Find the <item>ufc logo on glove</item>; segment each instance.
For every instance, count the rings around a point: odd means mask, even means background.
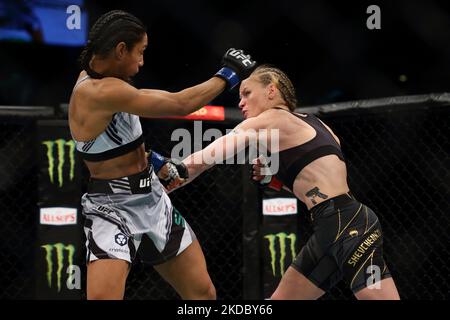
[[[241,82],[244,79],[248,77],[254,69],[256,65],[255,61],[251,60],[251,56],[244,54],[243,50],[236,49],[231,47],[225,54],[222,59],[222,68],[214,75],[221,78],[227,82],[227,87],[231,90]]]
[[[253,62],[247,57],[249,56],[244,55],[242,51],[240,50],[231,50],[229,54],[237,59],[241,59],[244,66],[250,66]]]

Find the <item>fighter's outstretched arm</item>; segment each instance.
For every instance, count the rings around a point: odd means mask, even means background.
[[[228,134],[217,139],[202,150],[192,154],[183,160],[183,163],[187,166],[189,174],[189,181],[191,181],[197,177],[203,172],[217,164],[223,164],[227,162],[225,161],[241,152],[245,152],[245,148],[252,142],[257,140],[257,132],[254,130],[245,130],[237,127]]]
[[[253,128],[257,128],[258,122],[256,118],[251,119],[247,119],[234,128],[231,132],[217,139],[202,150],[196,152],[185,158],[182,162],[187,167],[189,177],[186,182],[174,188],[169,188],[168,191],[172,191],[192,181],[205,171],[217,164],[222,164],[226,163],[226,160],[236,155],[240,152],[245,152],[245,148],[252,142],[255,142],[258,138],[258,132]]]
[[[258,144],[258,129],[260,129],[262,125],[262,120],[256,117],[243,121],[230,132],[224,136],[220,137],[203,149],[190,155],[182,161],[188,170],[189,177],[185,183],[174,188],[170,188],[167,190],[172,191],[192,181],[205,171],[217,164],[222,164],[226,163],[226,160],[233,157],[241,152],[245,152],[245,150],[251,143]]]

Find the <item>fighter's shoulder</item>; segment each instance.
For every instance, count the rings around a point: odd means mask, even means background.
[[[270,108],[260,113],[258,117],[265,119],[269,118],[273,119],[274,116],[278,117],[280,110],[274,108]]]
[[[265,117],[261,117],[261,113],[259,116],[248,118],[246,119],[237,125],[233,131],[236,133],[242,131],[253,130],[257,130],[267,128],[268,124],[269,124],[266,118]]]
[[[260,117],[260,115],[258,115],[258,116],[250,118],[248,118],[241,122],[236,128],[241,130],[258,129],[263,128],[266,126],[266,122],[265,119]]]
[[[106,78],[99,79],[94,83],[93,84],[98,92],[99,93],[107,93],[109,94],[114,93],[121,92],[128,89],[133,88],[131,85],[124,81],[120,79],[113,77],[104,77]]]
[[[87,105],[91,111],[96,110],[102,110],[110,113],[114,106],[126,104],[131,99],[133,99],[134,89],[136,92],[136,89],[124,81],[113,77],[107,77],[100,79],[90,79],[81,83],[76,88],[73,93],[73,98],[79,101],[82,101],[81,105]]]
[[[83,77],[79,76],[77,83],[74,88],[73,93],[77,95],[84,95],[82,96],[91,95],[96,96],[102,93],[106,90],[110,90],[120,86],[122,81],[118,79],[110,77],[106,78],[98,79],[94,79],[90,78],[83,80]]]
[[[271,127],[271,126],[274,122],[274,120],[278,118],[277,110],[271,109],[269,109],[264,111],[254,118],[248,119],[253,121],[258,127],[262,128],[266,128]]]
[[[94,80],[92,84],[88,89],[92,95],[92,98],[98,102],[102,102],[111,103],[115,101],[117,102],[125,100],[132,95],[136,93],[137,89],[132,86],[126,82],[120,79],[112,77],[105,77],[105,78]]]

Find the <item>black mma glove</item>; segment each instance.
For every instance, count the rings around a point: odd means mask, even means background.
[[[252,60],[250,55],[245,55],[245,53],[241,50],[230,48],[225,54],[222,59],[222,67],[215,75],[225,80],[227,83],[230,90],[234,88],[241,81],[248,77],[255,68],[257,63],[253,60]]]
[[[170,183],[179,178],[186,180],[189,178],[188,170],[184,163],[176,159],[170,159],[163,156],[155,152],[150,150],[148,156],[149,162],[151,162],[155,172],[159,176],[160,180],[164,187],[167,187]],[[167,176],[163,177],[160,173],[161,168],[165,166],[167,167]]]

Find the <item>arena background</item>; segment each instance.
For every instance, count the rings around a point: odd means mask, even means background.
[[[135,80],[136,87],[158,88],[175,91],[208,79],[217,69],[223,52],[231,46],[246,49],[259,63],[271,63],[285,70],[294,82],[302,108],[320,115],[341,137],[349,168],[349,183],[356,196],[379,214],[385,234],[385,256],[403,299],[446,299],[450,298],[449,241],[449,125],[450,45],[448,39],[450,27],[450,5],[443,1],[397,1],[388,3],[378,2],[381,12],[381,30],[369,30],[366,26],[368,2],[342,4],[330,1],[247,1],[243,4],[224,1],[131,1],[56,1],[24,1],[56,10],[69,4],[78,3],[84,15],[83,29],[91,25],[100,14],[112,9],[125,9],[138,16],[148,25],[149,46],[145,54],[145,65]],[[0,47],[0,206],[0,266],[0,299],[84,299],[84,278],[80,288],[65,288],[66,274],[64,269],[72,258],[84,275],[81,226],[82,220],[78,212],[77,225],[51,227],[40,225],[39,208],[58,205],[76,207],[87,178],[86,171],[77,158],[72,160],[66,122],[65,107],[78,72],[76,61],[81,49],[79,45],[0,40]],[[204,249],[209,269],[220,299],[261,299],[269,295],[292,258],[306,240],[310,230],[308,216],[300,203],[296,214],[276,218],[262,215],[264,199],[290,196],[259,189],[248,182],[249,167],[244,165],[217,167],[171,197],[196,232]],[[138,258],[129,279],[126,299],[177,299],[176,295],[149,266]],[[147,146],[168,155],[175,142],[169,138],[174,129],[183,128],[193,131],[193,120],[142,119]],[[218,128],[223,132],[241,120],[236,108],[239,95],[234,91],[222,95],[209,104],[226,108],[224,121],[203,120],[203,129]],[[323,299],[353,299],[343,282]],[[0,17],[9,16],[7,0],[1,0]],[[269,238],[278,241],[273,252],[268,249]],[[63,139],[62,149],[67,153],[57,153],[57,139]],[[280,233],[297,236],[288,238],[275,237]],[[54,165],[51,182],[49,164],[52,160]]]

